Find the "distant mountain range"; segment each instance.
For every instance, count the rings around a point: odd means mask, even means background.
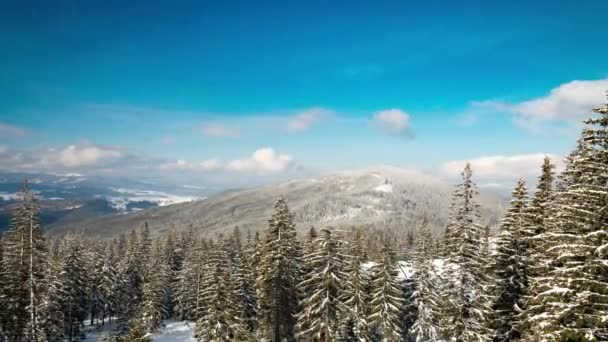
[[[7,229],[10,221],[10,213],[15,203],[19,189],[23,186],[23,182],[27,179],[31,187],[39,195],[44,227],[55,224],[73,223],[92,218],[127,214],[138,211],[156,207],[203,199],[214,190],[203,186],[187,185],[179,186],[160,183],[143,182],[126,179],[114,179],[95,176],[91,177],[75,174],[35,174],[13,173],[0,173],[0,232]]]
[[[388,167],[340,172],[316,178],[297,179],[277,184],[254,188],[219,192],[199,186],[163,186],[124,180],[111,182],[105,179],[91,179],[78,175],[60,175],[47,178],[32,178],[34,188],[42,195],[43,219],[44,227],[50,235],[60,235],[70,232],[85,232],[87,236],[107,238],[140,226],[147,222],[154,233],[160,233],[168,229],[183,230],[193,227],[209,235],[223,233],[237,226],[244,230],[263,230],[271,214],[274,202],[280,196],[285,196],[294,214],[298,230],[305,230],[312,226],[331,226],[347,228],[353,226],[383,229],[413,229],[423,216],[428,216],[437,232],[447,223],[447,215],[453,186],[441,180],[418,171]],[[480,198],[484,223],[492,225],[498,222],[507,200],[490,193],[483,193]],[[0,204],[0,215],[8,215],[8,208],[19,185],[18,181],[0,181],[0,195],[10,201]]]

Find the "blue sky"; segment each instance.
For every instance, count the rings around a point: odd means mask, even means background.
[[[198,1],[194,2],[84,1],[1,2],[0,15],[0,153],[6,154],[0,168],[18,170],[100,172],[188,172],[189,177],[204,179],[214,173],[231,172],[236,179],[257,176],[292,177],[305,171],[309,173],[390,164],[450,175],[465,160],[477,161],[481,177],[489,183],[505,178],[496,169],[534,168],[543,153],[562,157],[574,144],[581,120],[592,106],[604,102],[603,92],[608,89],[608,71],[605,20],[608,1],[590,1],[464,1],[372,1]]]

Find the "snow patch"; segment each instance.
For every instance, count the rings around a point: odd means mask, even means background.
[[[394,192],[393,191],[393,187],[392,184],[382,184],[378,186],[373,189],[377,191],[379,192],[390,193]]]

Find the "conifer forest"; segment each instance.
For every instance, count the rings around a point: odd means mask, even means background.
[[[168,320],[184,321],[193,326],[195,341],[342,341],[347,342],[380,341],[485,341],[576,342],[608,341],[608,104],[594,109],[577,140],[577,148],[566,157],[565,169],[556,175],[553,159],[544,158],[537,184],[515,183],[509,204],[498,227],[482,226],[474,171],[469,164],[462,171],[460,183],[454,187],[448,222],[441,235],[432,233],[428,222],[438,213],[430,212],[419,218],[414,230],[412,242],[388,231],[369,232],[355,226],[350,229],[336,229],[329,226],[309,227],[306,235],[297,234],[288,202],[284,197],[277,198],[265,230],[253,232],[233,227],[214,237],[201,236],[195,227],[179,234],[170,229],[153,235],[146,224],[107,240],[93,239],[82,233],[48,237],[41,222],[37,196],[25,181],[12,216],[9,230],[2,235],[0,249],[0,341],[12,342],[73,341],[83,340],[90,331],[100,330],[99,341],[151,341],[151,335],[161,333]]]

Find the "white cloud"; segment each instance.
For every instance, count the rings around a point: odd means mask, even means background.
[[[555,88],[551,89],[547,95],[521,102],[507,102],[499,100],[489,100],[470,103],[470,111],[486,111],[503,112],[511,114],[515,123],[523,128],[531,130],[538,130],[540,124],[551,122],[572,122],[577,123],[588,116],[592,109],[602,104],[608,90],[608,78],[598,80],[575,80],[562,84]]]
[[[58,151],[52,151],[49,155],[49,161],[53,162],[56,157],[57,161],[67,168],[71,167],[88,166],[113,161],[118,159],[124,156],[124,151],[113,147],[103,147],[91,145],[69,145]]]
[[[26,129],[21,127],[16,126],[2,123],[0,123],[0,139],[3,138],[19,138],[27,136],[30,132]]]
[[[199,163],[199,167],[204,171],[209,171],[216,170],[222,167],[222,164],[216,159],[208,159],[210,160],[206,160]]]
[[[521,178],[531,181],[540,174],[541,166],[545,157],[548,156],[557,167],[558,170],[562,168],[563,162],[561,156],[550,154],[536,153],[534,154],[525,154],[506,156],[502,155],[490,156],[484,156],[468,160],[472,167],[474,177],[476,182],[481,186],[492,187],[497,188],[503,186],[509,188],[516,179]],[[444,163],[440,166],[440,173],[448,178],[455,179],[459,178],[467,162],[467,160],[457,160]]]
[[[379,128],[388,133],[410,138],[414,135],[411,130],[410,115],[400,109],[389,109],[374,113],[373,119],[375,123]]]
[[[323,120],[333,115],[333,111],[324,108],[318,107],[314,107],[298,113],[288,121],[287,126],[287,130],[290,132],[299,132],[304,131],[308,129],[313,125],[318,123]]]
[[[255,151],[252,156],[244,159],[239,159],[231,161],[227,164],[226,168],[231,171],[244,172],[267,173],[272,173],[286,170],[292,163],[293,159],[291,155],[278,153],[272,148],[262,148]]]
[[[201,126],[201,130],[204,135],[211,137],[228,137],[235,138],[240,136],[240,130],[236,127],[230,127],[223,124],[215,123],[206,123]]]

